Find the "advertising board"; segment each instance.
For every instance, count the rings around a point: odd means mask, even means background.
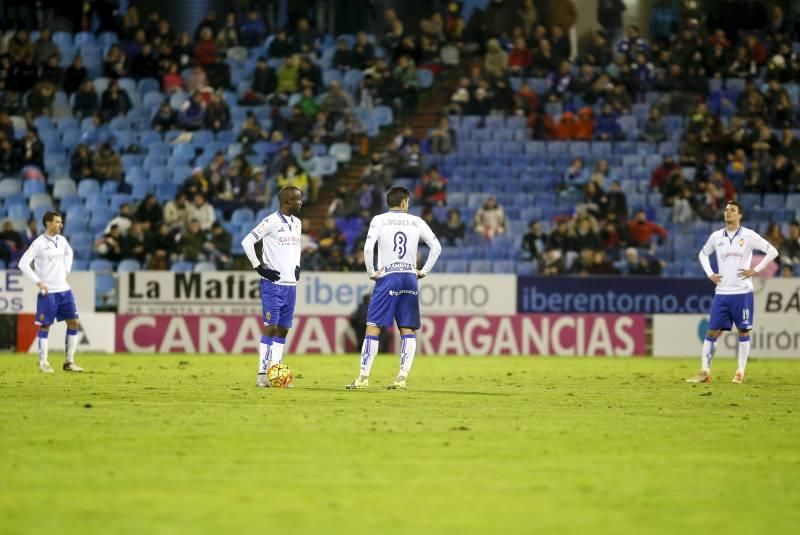
[[[121,274],[119,278],[119,312],[127,314],[251,314],[261,314],[260,279],[255,272],[222,272],[180,273],[145,271]],[[423,314],[463,314],[492,315],[513,314],[516,310],[516,276],[493,274],[477,276],[462,274],[441,275],[434,273],[420,281],[420,301]],[[374,284],[364,273],[321,273],[311,272],[302,274],[297,293],[296,313],[303,315],[348,315],[356,309],[365,294],[371,293]]]
[[[35,313],[37,296],[39,291],[37,287],[23,275],[21,271],[15,270],[0,270],[0,314]],[[95,281],[94,272],[71,272],[68,277],[68,281],[75,297],[79,312],[89,312],[95,310]]]
[[[653,315],[653,337],[652,354],[656,357],[695,357],[699,358],[702,345],[708,326],[708,315]],[[800,358],[800,320],[797,315],[781,314],[755,314],[754,327],[751,333],[751,358]],[[721,336],[717,346],[715,357],[735,357],[737,348],[738,340],[735,329]]]
[[[646,354],[645,317],[640,315],[539,315],[465,316],[435,315],[423,317],[422,326],[418,334],[418,350],[420,354],[467,355],[568,355],[629,356]],[[120,352],[197,353],[256,353],[262,332],[260,318],[256,316],[204,315],[119,315],[116,326],[116,350]],[[347,316],[298,316],[287,340],[290,353],[341,353],[357,351],[362,340],[355,340]]]
[[[116,315],[112,313],[98,313],[90,312],[80,314],[81,327],[78,343],[78,352],[90,352],[113,353],[115,349],[115,325]],[[39,329],[34,323],[35,314],[19,314],[17,324],[17,351],[22,352],[37,353],[36,335]],[[64,343],[66,334],[66,322],[61,321],[52,325],[49,334],[50,355],[63,354]]]

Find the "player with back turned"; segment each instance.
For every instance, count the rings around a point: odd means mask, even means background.
[[[346,388],[354,390],[368,388],[370,370],[378,349],[381,330],[396,322],[401,335],[400,362],[400,372],[390,389],[405,389],[407,377],[410,371],[416,351],[416,339],[415,332],[420,326],[420,312],[418,294],[418,281],[430,272],[441,252],[441,245],[427,223],[419,217],[408,214],[410,193],[406,188],[393,187],[387,192],[386,199],[389,211],[374,217],[370,224],[364,248],[364,255],[367,272],[376,283],[368,309],[366,335],[362,346],[360,376]],[[417,271],[417,249],[420,238],[429,246],[430,252],[423,268]],[[376,242],[378,251],[377,268],[373,258]]]
[[[54,373],[48,359],[48,339],[50,326],[55,322],[65,320],[67,324],[64,371],[73,372],[83,372],[82,368],[75,363],[74,358],[78,342],[79,317],[74,296],[66,279],[71,270],[73,259],[73,251],[66,238],[60,234],[63,227],[63,220],[60,213],[48,210],[43,217],[45,231],[34,240],[19,261],[19,269],[40,289],[37,298],[35,324],[39,326],[37,341],[39,364],[40,371],[44,373]]]
[[[700,373],[686,380],[692,383],[711,382],[710,367],[715,352],[718,337],[722,331],[730,330],[733,324],[738,328],[738,364],[732,383],[743,383],[746,366],[750,351],[750,332],[753,328],[754,316],[753,284],[751,277],[761,271],[778,256],[778,251],[765,239],[755,232],[740,225],[744,215],[743,208],[737,201],[728,201],[724,213],[725,228],[713,232],[699,253],[699,260],[707,276],[716,286],[710,317],[708,330],[702,348]],[[750,268],[753,250],[760,250],[767,254],[755,267]],[[709,256],[716,252],[719,273],[714,273],[710,265]]]
[[[282,362],[287,334],[292,325],[296,296],[296,286],[299,279],[301,250],[301,221],[297,216],[302,206],[302,193],[297,187],[287,186],[279,191],[279,209],[262,220],[241,242],[244,250],[253,267],[260,274],[264,331],[259,348],[259,362],[257,380],[257,387],[268,387],[267,374],[269,367]],[[261,260],[256,256],[255,245],[260,240],[263,246]]]

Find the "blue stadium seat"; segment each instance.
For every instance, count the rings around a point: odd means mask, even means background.
[[[246,208],[237,208],[232,214],[231,218],[231,222],[239,224],[248,223],[252,223],[255,219],[255,215],[252,209]]]
[[[73,261],[71,271],[89,271],[89,261],[85,259],[79,259],[75,258]]]
[[[89,178],[85,178],[78,183],[78,187],[77,191],[80,196],[84,198],[91,194],[96,194],[101,192],[101,187],[99,182],[95,179]]]
[[[22,180],[15,178],[2,178],[0,181],[0,198],[6,198],[12,195],[22,193]]]
[[[22,193],[27,196],[31,196],[37,194],[41,194],[46,192],[46,186],[45,182],[38,180],[26,180],[23,182]]]
[[[216,265],[212,262],[204,261],[196,263],[193,269],[194,272],[210,272],[217,271]]]
[[[492,273],[492,262],[488,260],[470,260],[469,263],[469,273]]]
[[[117,272],[132,272],[139,271],[141,268],[139,261],[135,259],[124,259],[120,261],[117,267]]]
[[[114,268],[114,264],[110,261],[105,259],[101,259],[97,258],[90,261],[89,266],[89,270],[98,273],[104,273],[113,272]]]
[[[95,275],[96,303],[96,307],[103,307],[109,305],[116,289],[116,279],[112,273],[100,273]]]
[[[447,261],[447,271],[451,273],[468,273],[468,265],[467,260],[460,260],[455,259]]]
[[[761,205],[762,209],[767,210],[782,210],[786,205],[784,194],[769,193],[763,196],[763,200]]]
[[[116,193],[111,196],[110,203],[110,208],[114,213],[118,212],[123,204],[132,204],[134,200],[135,196],[128,194]]]
[[[194,263],[189,261],[179,261],[172,264],[170,271],[175,272],[191,272],[194,267]]]
[[[495,260],[491,262],[491,273],[515,273],[515,262],[511,260]]]
[[[101,224],[104,226],[113,218],[116,216],[116,212],[107,207],[96,205],[91,206],[90,215],[90,223],[92,224],[96,223]]]

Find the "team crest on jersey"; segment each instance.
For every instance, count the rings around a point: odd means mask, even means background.
[[[740,247],[743,247],[745,243],[745,240],[742,238],[740,238],[739,242],[738,242]]]

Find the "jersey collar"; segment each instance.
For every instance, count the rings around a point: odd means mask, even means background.
[[[723,229],[723,236],[729,239],[729,243],[732,244],[734,239],[738,236],[741,231],[743,227],[740,224],[740,226],[735,233],[731,236],[728,235],[727,229]]]
[[[52,237],[45,233],[41,234],[47,241],[51,243],[55,246],[57,247],[58,245],[58,239],[59,235],[58,234]]]
[[[287,220],[285,216],[278,210],[276,212],[282,221],[282,222],[286,224],[291,228],[291,221],[293,216],[289,215],[290,220]]]

